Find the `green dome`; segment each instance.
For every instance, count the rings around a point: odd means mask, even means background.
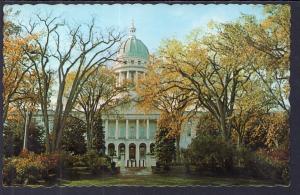
[[[142,59],[147,61],[149,57],[149,53],[147,48],[144,43],[140,40],[135,38],[135,36],[133,36],[129,38],[124,42],[123,42],[120,49],[119,54],[124,57],[132,57]]]

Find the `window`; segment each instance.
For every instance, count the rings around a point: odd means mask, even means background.
[[[131,64],[134,64],[134,60],[131,60]]]
[[[141,65],[141,61],[138,61],[138,65]]]
[[[124,64],[127,64],[127,61],[125,59]]]

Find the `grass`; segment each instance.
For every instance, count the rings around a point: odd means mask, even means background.
[[[250,186],[263,186],[286,185],[270,180],[271,179],[265,180],[252,178],[236,177],[209,176],[203,176],[189,175],[181,173],[174,171],[170,173],[160,174],[151,174],[151,172],[146,175],[136,175],[136,172],[128,172],[124,174],[115,175],[107,174],[97,175],[93,175],[89,172],[84,169],[76,169],[77,174],[73,175],[73,174],[66,175],[63,179],[48,181],[42,184],[38,185],[27,185],[31,187],[50,186],[56,185],[61,186],[210,186]]]
[[[154,175],[149,176],[114,176],[102,178],[98,177],[99,178],[85,178],[74,180],[61,180],[59,185],[66,186],[125,186],[129,185],[134,186],[180,186],[201,185],[211,185],[215,186],[228,185],[273,185],[277,184],[269,180],[262,180],[239,178],[231,178],[209,177],[184,177],[172,176]]]

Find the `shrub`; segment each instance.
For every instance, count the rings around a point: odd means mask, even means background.
[[[89,151],[84,155],[84,157],[85,161],[87,165],[93,174],[97,174],[98,173],[102,170],[106,168],[110,167],[110,162],[107,157],[104,157],[100,155],[97,151],[93,150]]]
[[[49,178],[49,174],[56,174],[58,171],[58,169],[60,157],[58,154],[50,154],[52,155],[46,154],[40,154],[42,155],[38,155],[37,158],[38,162],[39,162],[44,165],[44,170],[43,168],[41,175],[42,173],[42,178],[46,179]]]
[[[281,181],[285,183],[289,182],[289,172],[287,156],[286,152],[281,149],[274,150],[272,151],[260,150],[256,152],[252,152],[246,149],[244,149],[239,151],[239,155],[238,158],[241,162],[242,168],[243,166],[242,173],[244,175],[246,175],[258,178],[272,179],[277,181]]]
[[[257,161],[256,165],[258,168],[260,176],[266,178],[270,178],[274,180],[281,181],[285,182],[286,184],[289,180],[289,173],[288,158],[286,152],[280,148],[270,151],[262,150],[258,151],[255,155],[258,160]]]
[[[85,160],[85,156],[81,155],[74,155],[73,158],[73,166],[76,167],[86,167],[87,165],[86,161]]]
[[[6,159],[4,160],[3,173],[3,183],[6,185],[13,185],[11,184],[15,183],[16,175],[16,168],[15,164],[10,160],[12,159]]]
[[[44,164],[36,158],[36,155],[32,154],[30,154],[26,157],[13,158],[11,162],[15,164],[16,168],[16,182],[21,184],[25,183],[26,184],[32,184],[37,183],[38,180],[42,179],[42,174],[46,168]]]
[[[185,161],[189,162],[193,165],[197,166],[199,170],[204,169],[209,170],[215,172],[220,171],[224,172],[225,171],[231,171],[233,168],[233,159],[235,150],[234,146],[231,145],[225,142],[222,137],[217,136],[205,135],[199,135],[192,141],[184,155],[186,159]]]
[[[58,155],[44,155],[46,154],[39,155],[25,151],[24,151],[19,155],[21,156],[5,159],[4,161],[3,176],[4,176],[3,180],[5,184],[10,185],[15,183],[20,184],[33,184],[38,183],[39,180],[48,178],[50,172],[56,173],[58,165],[59,160]]]

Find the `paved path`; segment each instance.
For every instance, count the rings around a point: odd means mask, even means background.
[[[151,175],[152,173],[151,168],[121,168],[120,171],[120,175],[132,176],[143,175]]]

